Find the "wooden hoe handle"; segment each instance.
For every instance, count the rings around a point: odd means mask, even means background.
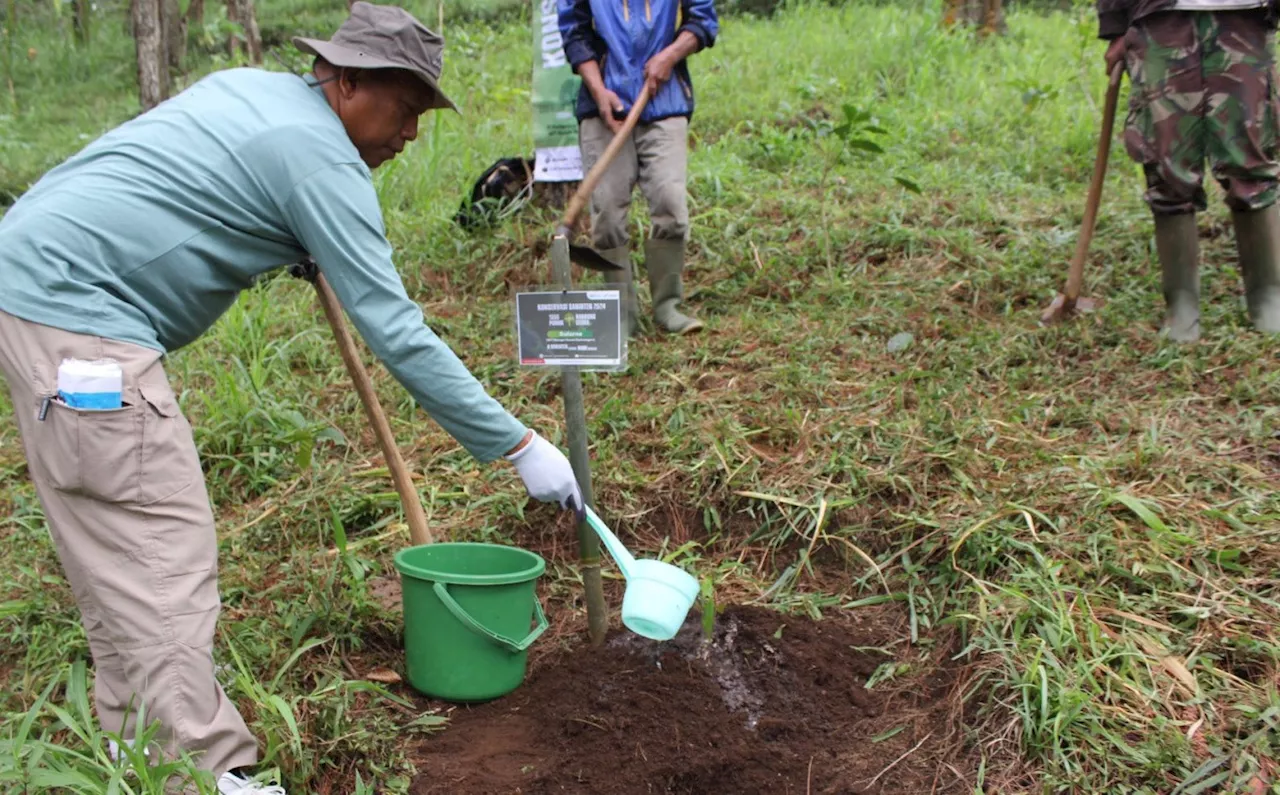
[[[1095,165],[1087,200],[1085,213],[1077,243],[1077,247],[1070,266],[1065,294],[1067,305],[1072,307],[1079,297],[1082,288],[1084,264],[1094,231],[1108,162],[1119,92],[1125,65],[1119,62],[1112,71],[1106,97]]]
[[[604,152],[588,173],[569,202],[561,222],[560,229],[561,233],[567,235],[573,228],[579,214],[585,206],[596,186],[630,136],[650,98],[649,88],[646,83],[620,129],[609,143]]]
[[[313,282],[325,315],[333,331],[342,358],[373,428],[403,506],[412,542],[415,546],[429,544],[433,540],[428,528],[426,516],[404,460],[397,446],[387,419],[346,324],[339,302],[322,274],[316,273]]]

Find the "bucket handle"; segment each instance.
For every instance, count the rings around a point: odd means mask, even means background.
[[[434,583],[434,592],[451,614],[471,630],[488,638],[513,653],[525,652],[533,642],[548,628],[549,624],[540,602],[535,595],[534,608],[537,625],[522,641],[515,641],[482,625],[463,608],[452,596],[444,583],[438,581]]]

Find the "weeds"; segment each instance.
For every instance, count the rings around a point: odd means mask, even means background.
[[[187,755],[172,761],[152,761],[146,749],[153,744],[159,725],[153,723],[138,734],[133,745],[124,742],[120,736],[104,734],[91,713],[85,661],[81,660],[61,667],[25,714],[19,716],[8,736],[0,739],[0,783],[7,793],[21,794],[57,791],[83,793],[128,793],[132,795],[161,795],[172,791],[171,784],[189,784],[201,795],[217,795],[211,775],[198,769]],[[107,748],[109,740],[119,748],[115,759]]]
[[[714,581],[717,603],[752,602],[816,616],[892,602],[903,611],[901,646],[936,652],[953,633],[974,677],[964,689],[967,745],[975,792],[1241,792],[1275,778],[1280,654],[1280,506],[1279,369],[1274,342],[1247,330],[1222,205],[1202,216],[1205,344],[1175,349],[1154,334],[1159,292],[1139,174],[1115,160],[1086,277],[1089,292],[1109,298],[1101,314],[1057,329],[1037,329],[1034,315],[1062,285],[1096,145],[1095,101],[1106,82],[1084,2],[1065,11],[1011,10],[1009,36],[984,40],[942,32],[928,3],[858,3],[787,5],[767,21],[727,17],[719,44],[695,57],[700,109],[692,127],[690,300],[711,327],[699,340],[645,339],[633,347],[629,374],[585,376],[596,494],[637,543]],[[166,362],[197,435],[219,524],[224,609],[216,650],[227,688],[289,786],[304,792],[407,792],[414,746],[444,722],[401,685],[372,682],[370,672],[401,667],[398,606],[381,595],[406,536],[384,469],[307,285],[279,277],[250,290],[207,337]],[[477,175],[497,158],[528,152],[526,25],[463,24],[447,16],[445,81],[468,115],[428,117],[420,140],[376,178],[403,277],[431,323],[507,406],[551,438],[560,436],[556,386],[510,365],[509,289],[546,279],[538,248],[553,220],[535,201],[482,236],[464,235],[449,220]],[[39,775],[116,775],[69,679],[88,654],[72,597],[55,560],[12,421],[0,421],[0,534],[9,552],[0,568],[0,780],[16,789]],[[584,625],[571,529],[548,508],[531,505],[507,468],[477,466],[377,367],[373,377],[439,537],[517,542],[548,557],[544,589],[554,630],[570,638]],[[19,108],[0,117],[0,193],[17,194],[59,159],[133,112],[129,45],[116,25],[95,24],[91,49],[63,48],[50,18],[24,15],[13,66]],[[343,9],[295,0],[261,9],[264,36],[332,31]],[[823,158],[810,121],[862,135],[884,151],[870,162]],[[876,685],[923,676],[886,655]]]

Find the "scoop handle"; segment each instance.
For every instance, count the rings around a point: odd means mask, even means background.
[[[629,579],[631,566],[635,562],[634,558],[612,531],[604,523],[591,507],[587,506],[585,510],[587,522],[600,538],[619,567],[624,577]]]

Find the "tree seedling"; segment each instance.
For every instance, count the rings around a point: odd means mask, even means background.
[[[826,123],[818,132],[820,150],[823,156],[823,166],[819,190],[822,197],[821,206],[821,220],[824,237],[824,251],[828,271],[834,267],[827,212],[830,177],[835,168],[850,155],[865,163],[886,153],[878,138],[887,135],[888,131],[879,126],[872,113],[849,103],[842,105],[843,118],[836,124]],[[896,174],[893,179],[906,190],[919,194],[921,190],[917,182]]]
[[[717,610],[714,595],[714,578],[710,575],[702,577],[699,600],[701,611],[702,635],[703,643],[708,645],[713,641],[714,637]]]

